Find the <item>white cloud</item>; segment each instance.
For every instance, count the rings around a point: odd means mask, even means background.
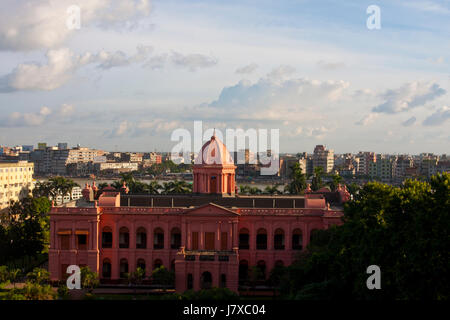
[[[373,121],[380,115],[375,113],[371,113],[367,116],[366,116],[360,120],[355,123],[355,124],[359,125],[366,126],[373,122]]]
[[[207,56],[202,54],[189,54],[185,55],[177,52],[173,52],[171,56],[171,61],[177,66],[188,68],[191,72],[201,68],[207,68],[215,66],[218,62],[217,58],[211,56]]]
[[[372,112],[381,113],[393,114],[406,111],[423,105],[445,94],[447,92],[436,83],[424,83],[415,81],[408,83],[397,89],[387,91],[379,96],[385,101],[372,109]]]
[[[450,107],[446,106],[444,106],[438,110],[428,117],[423,121],[423,125],[428,126],[436,126],[444,124],[446,121],[450,119]]]
[[[73,106],[67,104],[63,104],[56,112],[46,106],[41,107],[41,109],[37,112],[24,112],[26,113],[14,112],[4,118],[0,119],[0,127],[29,127],[40,126],[49,121],[64,120],[73,114],[75,110]]]
[[[53,90],[60,87],[65,84],[73,77],[77,70],[87,65],[94,64],[99,68],[105,70],[117,67],[127,66],[133,64],[142,64],[143,67],[148,67],[152,69],[163,68],[167,58],[167,54],[151,56],[152,47],[142,45],[137,47],[135,54],[129,56],[121,51],[110,52],[103,50],[96,54],[89,52],[78,55],[67,48],[53,50],[49,50],[46,55],[48,61],[44,64],[40,64],[35,62],[23,63],[19,65],[10,73],[0,78],[0,93],[10,92],[22,90]],[[176,52],[173,57],[174,63],[178,66],[186,67],[193,71],[199,68],[212,66],[217,62],[208,57],[199,54],[189,55],[183,55]]]
[[[66,22],[70,17],[70,13],[66,12],[71,5],[78,5],[81,10],[81,28],[93,25],[97,25],[110,28],[118,25],[122,29],[131,25],[150,14],[151,10],[150,0],[60,0],[56,1],[52,0],[31,1],[21,0],[2,0],[2,9],[0,13],[0,50],[29,50],[45,48],[55,48],[62,45],[70,35],[77,31],[67,27]]]
[[[238,74],[250,74],[254,72],[258,67],[259,66],[255,63],[254,63],[238,68],[235,72]]]

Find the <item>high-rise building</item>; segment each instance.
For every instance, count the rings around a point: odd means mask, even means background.
[[[25,197],[33,190],[33,179],[34,167],[33,163],[22,161],[18,162],[0,162],[0,210],[7,208],[11,200],[16,201]]]
[[[325,146],[323,145],[316,145],[313,156],[313,168],[320,167],[324,168],[323,169],[324,173],[331,173],[333,169],[334,165],[334,151],[332,150],[327,150]]]

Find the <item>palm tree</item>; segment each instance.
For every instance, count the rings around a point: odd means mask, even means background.
[[[278,189],[278,184],[276,184],[272,186],[266,186],[266,188],[265,188],[263,193],[272,195],[276,194],[280,194],[281,193]]]
[[[163,187],[155,180],[154,180],[147,184],[147,192],[150,194],[159,194],[159,190]]]

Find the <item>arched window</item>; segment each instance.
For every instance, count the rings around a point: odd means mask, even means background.
[[[102,231],[102,248],[112,248],[113,237],[112,234],[112,229],[109,227],[104,227]]]
[[[249,268],[248,261],[246,260],[241,260],[239,263],[239,281],[242,285],[246,280],[247,282],[249,275]]]
[[[145,276],[146,264],[144,259],[138,259],[137,261],[136,268],[140,268],[140,269],[144,270],[144,274]]]
[[[245,228],[244,228],[240,230],[239,235],[239,249],[243,249],[245,250],[249,249],[249,230]]]
[[[302,242],[303,244],[302,231],[299,229],[295,229],[294,231],[293,229],[292,242],[292,249],[295,250],[302,250]]]
[[[259,250],[266,250],[267,248],[267,231],[264,229],[262,228],[257,231],[256,244],[256,248]]]
[[[206,271],[202,273],[201,278],[201,289],[210,289],[212,286],[212,276],[210,272]]]
[[[187,276],[187,288],[188,290],[193,289],[193,276],[190,272]]]
[[[164,249],[164,231],[160,228],[156,228],[154,231],[154,249]]]
[[[181,232],[179,228],[173,228],[171,231],[171,249],[179,249],[181,245]]]
[[[154,270],[159,268],[163,265],[162,260],[158,259],[157,258],[154,262],[154,266],[153,264]]]
[[[147,238],[146,229],[142,227],[141,227],[137,229],[136,234],[136,248],[139,249],[146,249],[147,245]]]
[[[265,261],[261,260],[257,262],[257,267],[258,271],[257,278],[259,280],[265,280],[266,278],[266,265]]]
[[[221,274],[219,286],[221,288],[226,288],[226,274]]]
[[[274,249],[277,250],[284,250],[285,248],[284,235],[284,231],[281,229],[279,228],[275,230],[274,239]]]
[[[128,273],[128,263],[127,259],[121,259],[120,262],[120,278],[126,278],[126,274]]]
[[[119,248],[129,248],[129,232],[128,228],[125,227],[121,227],[119,231]]]
[[[105,259],[103,260],[102,269],[102,277],[107,279],[111,278],[111,261],[109,259]]]
[[[317,238],[317,234],[318,236],[319,229],[314,229],[310,231],[310,242],[315,241]]]

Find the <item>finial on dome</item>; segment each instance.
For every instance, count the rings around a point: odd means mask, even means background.
[[[215,139],[216,136],[215,131],[215,127],[213,130],[213,134],[211,138],[212,140]]]

